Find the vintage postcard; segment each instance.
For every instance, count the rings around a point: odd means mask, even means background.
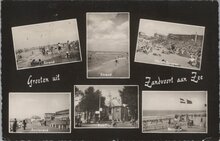
[[[130,29],[129,22],[129,13],[121,12],[99,12],[95,13],[86,13],[87,27],[87,78],[126,78],[130,78],[130,34],[129,27]]]
[[[12,27],[12,33],[13,37],[14,49],[15,56],[17,68],[18,70],[32,68],[48,66],[68,63],[79,62],[81,61],[81,55],[79,37],[78,32],[77,23],[76,19],[65,20],[36,24],[27,25],[23,26]]]
[[[122,128],[130,129],[135,128],[139,128],[139,118],[138,95],[139,89],[138,91],[138,86],[134,85],[76,85],[74,88],[74,126],[76,129],[99,128],[109,128],[113,129]]]
[[[195,70],[200,70],[202,62],[202,54],[204,38],[205,27],[199,26],[190,25],[174,23],[166,22],[151,20],[144,19],[140,19],[138,35],[136,51],[135,58],[135,62],[138,62],[148,64],[154,64],[158,65],[174,67],[190,69]]]
[[[208,126],[207,121],[208,123],[207,116],[208,118],[207,111],[207,91],[143,91],[142,94],[142,132],[145,133],[207,133]]]
[[[12,92],[10,93],[9,94],[9,133],[70,133],[71,129],[71,93],[41,93],[37,92],[33,93],[25,92],[21,93],[21,92],[18,93]]]

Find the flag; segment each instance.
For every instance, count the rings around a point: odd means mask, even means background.
[[[192,104],[192,101],[187,99],[187,104]]]
[[[186,103],[184,99],[180,98],[180,103]]]

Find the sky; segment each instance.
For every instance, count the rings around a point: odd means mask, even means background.
[[[70,109],[70,94],[64,93],[50,93],[52,94],[46,93],[10,93],[9,98],[9,111],[10,119],[13,118],[21,119],[33,117],[31,116],[35,115],[39,116],[42,118],[44,117],[44,113],[54,113],[58,111],[63,110]]]
[[[103,95],[106,99],[105,98],[105,103],[108,107],[109,105],[110,98],[109,96],[110,94],[112,99],[115,98],[115,99],[116,100],[112,100],[112,102],[114,106],[118,106],[122,105],[121,100],[120,93],[119,95],[119,90],[122,90],[124,86],[122,85],[77,85],[77,86],[80,90],[84,92],[87,88],[91,86],[94,87],[95,91],[98,90],[100,90],[102,93],[102,97]],[[79,104],[77,103],[79,102],[75,103],[75,105]],[[117,100],[116,99],[120,99],[119,101]]]
[[[58,42],[63,43],[68,41],[66,40],[72,41],[79,40],[78,33],[77,23],[76,19],[68,19],[70,20],[66,20],[51,22],[36,24],[21,26],[16,27],[12,27],[12,31],[14,47],[15,49],[32,48],[30,47],[42,46],[50,44],[57,44]]]
[[[87,16],[87,40],[88,50],[91,51],[119,51],[128,52],[129,46],[129,13],[88,13]]]
[[[143,32],[147,35],[149,36],[153,36],[155,32],[156,33],[166,35],[170,34],[168,33],[179,34],[186,34],[190,35],[191,34],[196,34],[197,32],[197,35],[204,35],[205,27],[199,26],[189,25],[176,23],[166,22],[151,20],[144,19],[140,19],[139,32]]]
[[[142,94],[142,109],[145,110],[205,110],[205,106],[203,105],[207,104],[206,101],[206,92],[204,91],[143,91]],[[191,100],[192,102],[192,104],[186,104],[180,103],[180,98],[185,99]]]

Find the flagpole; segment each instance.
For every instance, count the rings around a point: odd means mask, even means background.
[[[101,105],[100,106],[101,103],[100,96],[99,94],[99,122],[100,124],[100,119],[101,113],[100,109]]]

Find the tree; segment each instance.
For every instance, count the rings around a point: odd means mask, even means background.
[[[84,94],[76,85],[75,90],[75,97],[83,96]]]
[[[90,122],[93,117],[95,113],[95,111],[99,111],[99,107],[100,108],[105,106],[105,97],[103,97],[100,90],[97,90],[95,91],[94,87],[88,87],[85,91],[83,96],[82,97],[81,101],[79,103],[79,107],[81,111],[86,112],[86,114],[87,118],[86,118],[88,123]]]
[[[131,117],[136,120],[138,119],[138,102],[137,104],[138,100],[137,101],[138,95],[137,97],[138,93],[138,88],[135,86],[124,86],[123,90],[119,90],[120,96],[122,100],[122,104],[126,104],[130,111]]]
[[[76,86],[75,85],[74,96],[74,102],[76,102],[76,103],[83,97],[84,93]],[[80,112],[80,108],[78,103],[75,107],[75,111],[78,112]]]

